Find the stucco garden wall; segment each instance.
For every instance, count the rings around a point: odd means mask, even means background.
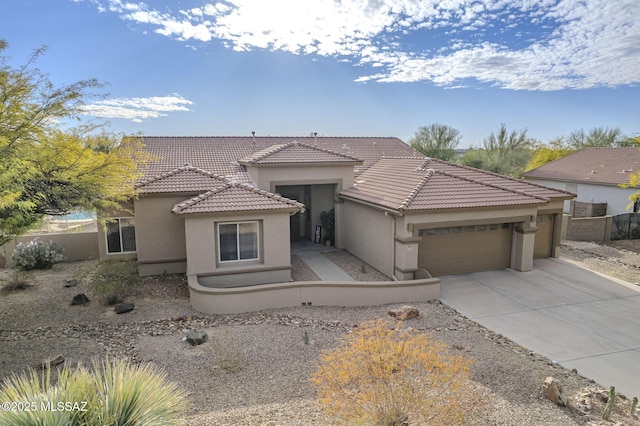
[[[11,258],[13,251],[18,243],[27,243],[36,238],[46,242],[51,241],[64,249],[63,253],[66,257],[65,261],[74,261],[93,260],[98,259],[99,255],[98,238],[98,233],[94,231],[92,232],[84,232],[64,233],[33,235],[26,235],[18,237],[12,240],[0,247],[0,268],[5,268],[7,263]]]

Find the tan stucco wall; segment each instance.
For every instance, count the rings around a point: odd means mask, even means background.
[[[394,223],[392,218],[385,216],[384,212],[354,202],[346,199],[341,207],[342,222],[340,226],[341,246],[391,278],[394,272],[393,249]]]
[[[486,224],[499,222],[520,223],[529,227],[536,222],[537,206],[508,208],[504,209],[476,209],[411,213],[399,216],[346,199],[342,205],[344,216],[341,231],[343,235],[343,247],[389,276],[394,276],[398,279],[410,279],[418,269],[419,239],[418,233],[421,228],[454,226],[464,224]],[[534,234],[520,235],[516,238],[514,233],[511,266],[522,271],[530,270],[533,258]],[[551,205],[555,212],[559,206]]]
[[[281,185],[329,184],[337,184],[336,192],[339,192],[353,185],[354,178],[353,165],[312,166],[314,165],[296,166],[279,165],[278,167],[256,166],[251,166],[247,167],[250,176],[255,185],[264,190],[275,192],[276,186]]]
[[[263,277],[268,283],[272,279],[290,281],[290,273],[289,212],[279,212],[277,213],[267,213],[239,214],[223,216],[185,216],[185,230],[188,262],[187,271],[188,275],[198,276],[211,285],[215,285],[216,276],[221,277],[220,281],[222,286],[246,285],[257,283],[255,275],[265,271]],[[218,247],[216,231],[217,222],[259,221],[259,260],[222,263],[218,261]],[[252,275],[251,278],[242,276],[246,273]],[[282,271],[276,274],[272,271]]]
[[[92,232],[79,232],[31,235],[26,235],[15,238],[0,247],[0,268],[4,268],[13,255],[13,251],[18,243],[27,243],[36,238],[42,241],[47,242],[51,241],[64,249],[63,254],[65,257],[65,261],[73,261],[96,260],[99,256],[98,233],[94,231]]]
[[[171,212],[175,204],[183,201],[189,197],[182,196],[154,196],[152,197],[143,197],[135,201],[135,210],[136,242],[138,254],[138,260],[141,265],[163,263],[184,263],[186,259],[186,249],[183,218],[176,215]]]

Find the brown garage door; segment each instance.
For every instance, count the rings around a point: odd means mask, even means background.
[[[534,258],[542,258],[551,257],[553,252],[553,240],[555,224],[555,216],[552,214],[537,215],[536,224],[537,230],[535,234],[534,253]]]
[[[497,224],[475,225],[419,230],[422,239],[419,245],[419,266],[427,270],[434,276],[447,275],[509,268],[511,259],[512,229],[512,223],[499,223]]]

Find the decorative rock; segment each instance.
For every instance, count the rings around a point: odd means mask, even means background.
[[[51,368],[53,366],[61,364],[65,361],[63,355],[59,354],[54,356],[47,359],[44,359],[41,363],[42,368],[47,369]]]
[[[121,303],[116,305],[114,311],[115,309],[116,314],[121,314],[126,313],[132,311],[135,307],[136,306],[132,303]]]
[[[74,287],[78,284],[77,280],[73,279],[66,279],[64,287],[70,288],[68,287]]]
[[[81,293],[74,296],[71,303],[72,306],[77,305],[82,305],[88,303],[89,303],[90,300],[88,298],[85,294]]]
[[[417,308],[408,305],[404,305],[400,307],[389,311],[388,314],[393,317],[399,320],[408,320],[419,316],[419,312]]]
[[[192,346],[200,345],[208,340],[208,335],[206,332],[199,330],[195,330],[197,331],[192,331],[187,334],[186,339]]]
[[[563,392],[559,381],[551,376],[545,379],[543,386],[543,395],[548,399],[556,404],[560,406],[567,406],[567,399]]]

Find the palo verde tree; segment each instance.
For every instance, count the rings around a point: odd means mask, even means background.
[[[473,167],[506,175],[517,177],[523,172],[532,155],[532,149],[536,146],[537,142],[527,136],[527,130],[513,131],[509,132],[504,124],[501,124],[500,130],[496,133],[491,133],[483,142],[483,147],[479,149],[474,149],[467,151],[461,159],[462,164]]]
[[[454,161],[457,156],[456,149],[460,143],[461,137],[459,131],[449,126],[435,123],[428,126],[422,126],[418,128],[413,137],[409,142],[412,147],[423,154],[429,157],[436,158],[447,161]]]
[[[45,52],[46,48],[36,49],[25,65],[16,68],[11,66],[4,52],[8,46],[6,41],[0,40],[0,244],[15,235],[22,234],[35,225],[46,215],[65,214],[71,210],[106,209],[116,207],[119,203],[133,196],[133,183],[140,165],[146,160],[139,149],[140,142],[136,137],[125,140],[107,131],[104,125],[81,121],[82,106],[92,95],[91,91],[104,86],[95,79],[85,80],[59,87],[55,86],[46,74],[35,67],[35,62]]]
[[[629,178],[629,182],[620,186],[624,188],[638,188],[638,190],[629,196],[630,203],[628,206],[629,209],[633,207],[637,207],[638,203],[640,203],[640,170],[637,170],[631,174]],[[632,145],[638,147],[640,150],[640,137],[628,138],[631,141]]]

